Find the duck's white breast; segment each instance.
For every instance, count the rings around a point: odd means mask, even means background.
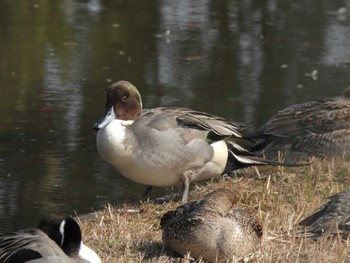
[[[102,158],[117,169],[125,177],[135,182],[147,185],[158,186],[164,187],[177,185],[181,183],[181,178],[177,170],[167,167],[163,167],[153,162],[151,158],[146,159],[142,153],[138,153],[136,145],[128,145],[125,140],[128,130],[127,126],[132,124],[133,121],[115,120],[97,133],[97,145],[98,151]]]

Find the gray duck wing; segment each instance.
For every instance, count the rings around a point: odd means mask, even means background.
[[[330,197],[329,198],[329,202],[322,206],[314,213],[310,216],[306,218],[299,223],[300,229],[303,229],[302,233],[306,231],[311,235],[319,237],[324,233],[330,232],[335,233],[342,228],[349,230],[350,205],[350,189],[347,189]]]
[[[39,230],[23,230],[16,232],[10,233],[0,234],[0,262],[23,262],[48,256],[54,256],[61,255],[69,261],[69,257],[65,255],[61,248],[52,240],[45,234]]]
[[[233,122],[228,121],[220,117],[206,113],[192,110],[187,108],[169,107],[161,107],[153,109],[144,110],[142,117],[147,122],[150,127],[160,130],[169,129],[191,129],[199,131],[205,131],[207,135],[208,133],[212,133],[220,137],[229,137],[227,136],[242,137],[240,131],[243,127],[243,125],[239,123]]]

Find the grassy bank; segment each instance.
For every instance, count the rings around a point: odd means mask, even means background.
[[[322,204],[327,201],[327,197],[350,186],[350,165],[343,161],[328,161],[312,160],[312,165],[304,167],[291,168],[273,167],[251,168],[243,170],[231,177],[223,177],[207,182],[195,185],[190,194],[190,200],[196,200],[203,197],[207,193],[217,188],[223,187],[234,191],[240,198],[238,206],[246,207],[253,211],[261,221],[264,228],[264,235],[261,248],[252,255],[252,261],[261,262],[350,262],[350,256],[348,244],[337,239],[323,239],[319,242],[315,242],[305,239],[296,239],[294,235],[296,228],[297,222],[309,215]],[[178,206],[180,202],[175,200],[162,205],[149,203],[145,203],[138,205],[124,204],[116,206],[109,205],[102,211],[96,213],[90,220],[83,220],[82,225],[84,242],[95,250],[100,256],[104,262],[188,262],[190,256],[182,258],[163,248],[159,223],[161,217],[165,212]]]

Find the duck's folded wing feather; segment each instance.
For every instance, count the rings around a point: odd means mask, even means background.
[[[216,135],[225,137],[229,136],[242,137],[239,130],[243,128],[243,125],[239,123],[231,122],[224,119],[207,113],[196,111],[189,109],[185,108],[169,107],[161,107],[157,108],[144,110],[142,114],[140,119],[147,121],[148,126],[159,130],[170,129],[183,128],[199,130],[211,132],[215,133]]]
[[[261,127],[259,132],[268,135],[283,137],[303,136],[312,133],[316,133],[329,132],[338,129],[346,129],[350,128],[350,104],[349,100],[342,97],[336,97],[336,98],[314,101],[290,106],[280,111]]]
[[[25,262],[29,260],[37,259],[42,257],[60,254],[64,254],[62,250],[58,247],[56,243],[47,236],[40,231],[36,230],[25,230],[17,232],[10,233],[0,234],[0,262]]]

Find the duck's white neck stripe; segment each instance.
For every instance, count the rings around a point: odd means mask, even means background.
[[[64,238],[65,238],[64,233],[64,228],[66,221],[67,220],[63,220],[61,224],[60,223],[59,231],[62,237],[61,238],[61,247],[63,246]]]

